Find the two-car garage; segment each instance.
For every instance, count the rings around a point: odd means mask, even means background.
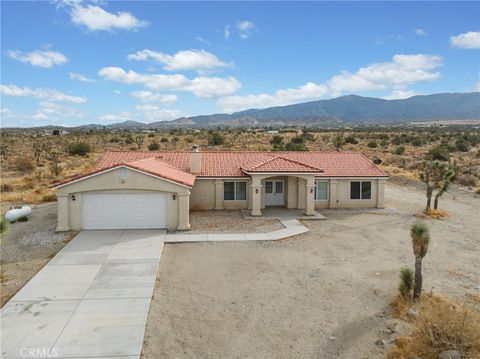
[[[195,179],[194,175],[180,173],[178,182],[168,178],[160,177],[168,174],[173,177],[171,168],[158,168],[158,174],[149,173],[126,165],[119,166],[73,180],[57,186],[58,218],[57,231],[76,230],[138,229],[156,229],[185,230],[189,229],[189,206],[190,190]],[[186,184],[180,182],[187,175],[190,183]]]
[[[166,200],[166,192],[132,191],[113,191],[111,192],[91,192],[83,194],[83,229],[146,229],[167,228]]]

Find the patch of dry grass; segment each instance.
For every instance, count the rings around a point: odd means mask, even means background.
[[[448,216],[449,215],[446,211],[438,209],[430,209],[430,210],[422,212],[417,213],[416,212],[415,217],[422,219],[442,219]]]
[[[441,352],[449,350],[457,350],[466,358],[480,358],[480,313],[471,306],[439,295],[423,295],[419,302],[413,302],[408,298],[398,296],[392,302],[393,316],[408,321],[412,323],[412,333],[407,337],[398,338],[388,356],[391,359],[409,359],[415,356],[425,359],[436,359]]]

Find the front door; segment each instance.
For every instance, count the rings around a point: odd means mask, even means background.
[[[274,181],[265,181],[265,194],[266,192],[265,205],[268,206],[284,206],[284,180],[276,180]]]

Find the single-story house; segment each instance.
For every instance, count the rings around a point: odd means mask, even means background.
[[[351,152],[200,152],[195,145],[192,151],[110,151],[105,154],[94,170],[56,184],[58,203],[58,230],[162,228],[184,230],[190,229],[189,210],[228,210],[249,209],[253,216],[261,216],[264,208],[274,206],[304,210],[306,215],[314,215],[315,209],[328,208],[360,208],[384,206],[384,189],[387,175],[361,153]]]

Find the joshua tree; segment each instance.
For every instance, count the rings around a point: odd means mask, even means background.
[[[33,144],[33,148],[34,156],[36,160],[36,161],[38,165],[40,161],[40,157],[43,151],[43,147],[41,143],[39,142],[34,142]]]
[[[415,276],[413,298],[414,300],[418,300],[420,298],[422,289],[422,263],[423,257],[427,254],[430,238],[429,230],[426,224],[421,222],[412,225],[410,232],[412,240],[412,244],[413,250],[415,257]]]
[[[144,136],[142,135],[137,135],[133,140],[133,141],[137,146],[138,150],[140,150],[144,142]]]
[[[343,135],[343,132],[342,134],[338,134],[333,140],[333,143],[337,152],[342,148],[345,143]]]
[[[420,175],[420,179],[427,185],[426,192],[427,200],[426,207],[426,211],[431,210],[431,200],[434,194],[434,190],[438,190],[435,196],[434,209],[438,209],[438,200],[441,195],[448,190],[449,186],[454,180],[456,176],[455,167],[449,163],[436,160],[429,162],[424,162],[422,167],[423,171]]]

